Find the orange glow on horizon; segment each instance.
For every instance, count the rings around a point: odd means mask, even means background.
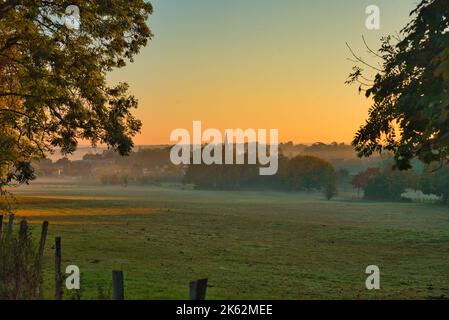
[[[378,4],[383,10],[381,31],[368,31],[365,27],[365,9],[369,1],[342,0],[337,2],[323,1],[233,1],[222,3],[198,0],[191,4],[181,1],[166,1],[154,0],[155,12],[149,23],[156,36],[136,59],[134,63],[111,74],[109,78],[110,83],[129,82],[132,93],[140,100],[139,109],[134,113],[143,123],[142,133],[134,138],[136,145],[168,144],[171,131],[178,128],[192,129],[192,121],[201,120],[205,128],[215,128],[222,131],[229,128],[278,129],[280,142],[292,141],[296,143],[331,142],[351,142],[356,131],[365,121],[370,103],[363,95],[357,95],[357,87],[345,85],[345,81],[355,63],[347,60],[350,54],[344,43],[349,42],[354,51],[366,57],[366,50],[362,41],[361,34],[373,48],[377,48],[381,36],[398,32],[409,20],[409,12],[414,6],[414,0],[393,1],[379,0]]]

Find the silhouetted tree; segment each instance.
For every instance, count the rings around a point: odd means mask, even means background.
[[[448,89],[449,73],[449,0],[422,0],[412,13],[413,19],[401,32],[400,37],[390,36],[382,39],[382,45],[378,52],[371,51],[381,59],[381,66],[378,67],[353,54],[361,65],[355,67],[347,83],[360,83],[360,91],[366,91],[366,96],[372,98],[374,102],[369,111],[369,120],[357,133],[353,143],[360,156],[369,156],[376,152],[389,151],[394,152],[396,168],[405,169],[411,168],[410,160],[416,157],[426,163],[434,161],[447,162],[449,142],[449,116],[448,109],[449,93]],[[363,68],[369,66],[377,73],[373,79],[366,75]]]
[[[6,184],[26,182],[33,178],[31,160],[41,158],[56,147],[60,147],[63,153],[70,153],[75,150],[79,139],[87,140],[94,144],[103,142],[124,156],[132,150],[132,137],[141,129],[141,122],[132,116],[131,110],[137,106],[137,100],[127,92],[128,86],[123,83],[111,88],[106,82],[106,74],[113,69],[122,67],[136,55],[152,36],[146,22],[152,11],[151,4],[143,0],[86,1],[77,2],[81,10],[81,25],[79,30],[68,29],[61,21],[69,3],[61,1],[5,0],[0,3],[0,192]]]

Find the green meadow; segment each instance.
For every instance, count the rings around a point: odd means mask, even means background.
[[[55,235],[62,235],[63,267],[74,264],[81,269],[81,299],[94,299],[110,295],[112,284],[111,275],[112,269],[124,271],[126,299],[187,299],[189,281],[204,278],[209,278],[207,299],[449,299],[449,207],[432,204],[398,203],[376,203],[359,200],[349,193],[327,202],[320,194],[281,193],[273,192],[226,192],[198,191],[175,186],[159,187],[109,187],[89,185],[80,185],[76,182],[37,181],[31,185],[15,190],[18,219],[26,218],[31,222],[34,239],[38,239],[41,221],[50,221],[49,235],[45,251],[45,297],[51,299],[53,295],[54,274],[53,245]],[[381,291],[368,291],[365,287],[365,270],[368,265],[379,265],[381,272]],[[65,299],[73,298],[74,292],[65,292]]]

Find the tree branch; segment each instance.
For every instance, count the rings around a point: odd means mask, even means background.
[[[347,42],[346,45],[353,57],[359,62],[379,72],[380,72],[384,71],[380,69],[371,65],[366,62],[360,57],[357,56]]]

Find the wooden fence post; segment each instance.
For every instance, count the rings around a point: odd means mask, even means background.
[[[42,225],[41,235],[40,240],[37,259],[38,259],[39,263],[44,253],[45,244],[47,235],[48,227],[48,221],[44,221]]]
[[[0,238],[2,237],[3,227],[3,215],[0,215]]]
[[[116,270],[112,271],[113,285],[113,289],[112,300],[124,300],[124,285],[123,272],[121,271],[114,271]]]
[[[36,273],[39,273],[40,269],[41,260],[43,256],[46,240],[48,228],[48,221],[44,221],[42,225],[41,235],[38,250],[37,255],[35,259],[35,269]]]
[[[202,279],[200,280],[194,281],[190,283],[190,300],[205,300],[207,287],[208,279]]]
[[[20,223],[19,234],[19,241],[23,243],[26,240],[27,236],[28,229],[28,225],[26,220],[22,220]]]
[[[48,221],[44,221],[42,225],[42,228],[40,241],[38,250],[37,255],[35,259],[35,268],[34,268],[36,276],[40,276],[41,266],[41,261],[43,256],[45,245],[47,235],[48,227]],[[41,292],[40,291],[40,287],[39,285],[36,289],[36,297],[40,297]]]
[[[8,220],[8,234],[12,234],[13,230],[14,221],[15,215],[11,213],[10,215],[9,213]]]
[[[55,239],[55,299],[58,300],[62,300],[63,294],[63,289],[62,287],[63,283],[63,279],[61,269],[62,258],[61,253],[61,238],[62,237],[58,236]]]

